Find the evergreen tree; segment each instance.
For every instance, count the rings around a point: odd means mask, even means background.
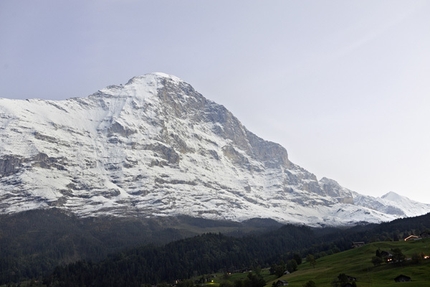
[[[298,266],[297,262],[293,259],[291,261],[290,259],[287,263],[287,268],[288,272],[292,273],[292,272],[296,271]]]
[[[393,248],[395,249],[391,249],[393,257],[393,261],[397,263],[400,262],[404,261],[404,260],[406,257],[399,248]]]
[[[313,267],[315,267],[316,263],[316,261],[314,255],[310,254],[308,254],[306,258],[306,261],[310,263],[309,264]]]
[[[293,254],[293,258],[296,262],[298,266],[299,265],[302,263],[302,258],[299,254],[295,253]]]
[[[383,260],[382,257],[374,256],[373,256],[371,260],[371,262],[372,262],[374,266],[378,266],[382,264]]]
[[[378,248],[375,253],[375,256],[383,258],[382,257],[380,248]]]

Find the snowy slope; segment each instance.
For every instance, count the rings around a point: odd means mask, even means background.
[[[60,101],[0,99],[0,213],[10,213],[30,209],[55,207],[65,209],[81,216],[113,215],[118,216],[171,216],[183,214],[199,217],[235,220],[239,221],[256,217],[272,218],[284,222],[335,225],[385,221],[400,217],[424,214],[430,211],[430,205],[420,204],[390,193],[382,199],[364,196],[340,186],[335,181],[324,178],[318,181],[315,175],[289,161],[287,151],[279,145],[262,139],[250,132],[224,107],[206,99],[186,83],[176,77],[159,72],[133,78],[126,85],[110,86],[84,98],[76,98]]]

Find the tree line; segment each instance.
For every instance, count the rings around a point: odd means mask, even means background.
[[[413,218],[400,219],[389,223],[361,225],[346,229],[332,228],[312,228],[304,226],[285,225],[273,231],[235,237],[214,233],[200,235],[164,244],[168,238],[177,239],[181,238],[181,231],[173,229],[160,229],[162,224],[158,225],[154,222],[145,226],[139,223],[126,221],[120,224],[104,223],[77,223],[74,219],[67,216],[58,221],[58,216],[47,216],[36,212],[31,214],[33,220],[25,224],[13,217],[0,221],[0,285],[45,276],[45,282],[51,286],[73,286],[66,282],[73,282],[77,286],[138,286],[142,283],[157,283],[220,271],[237,271],[259,266],[280,266],[285,270],[294,270],[298,260],[310,254],[316,259],[322,256],[349,249],[354,241],[371,242],[389,240],[398,240],[410,234],[420,234],[430,231],[430,214]],[[162,245],[150,244],[139,235],[146,232]],[[82,225],[93,233],[81,233]],[[236,224],[230,223],[233,229],[237,228]],[[38,220],[41,227],[34,226]],[[129,246],[126,250],[119,248]],[[14,225],[13,219],[19,223]],[[44,226],[53,227],[48,230]]]
[[[83,261],[59,267],[49,276],[44,279],[47,286],[139,286],[143,283],[152,284],[190,278],[200,274],[208,274],[216,272],[236,272],[242,270],[247,270],[256,266],[271,267],[271,271],[279,275],[285,271],[294,272],[302,258],[306,258],[311,264],[319,257],[351,248],[352,241],[362,241],[369,242],[387,240],[393,240],[394,231],[398,236],[412,232],[417,233],[422,233],[430,228],[430,214],[413,219],[399,220],[390,224],[359,226],[345,230],[334,229],[327,233],[320,229],[314,229],[304,226],[286,225],[274,231],[258,235],[245,236],[240,238],[229,237],[219,233],[210,233],[173,242],[163,246],[145,246],[118,253],[97,264]]]

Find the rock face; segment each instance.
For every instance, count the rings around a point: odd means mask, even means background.
[[[80,216],[112,215],[117,216],[166,216],[183,214],[198,217],[235,220],[239,221],[255,217],[270,218],[284,222],[339,225],[363,221],[372,222],[419,214],[409,214],[392,201],[362,196],[338,185],[335,181],[324,178],[320,181],[311,173],[289,161],[287,151],[278,144],[263,140],[248,130],[224,107],[206,99],[189,85],[176,77],[160,73],[155,73],[133,78],[125,85],[111,86],[85,98],[76,98],[60,101],[0,99],[0,213],[9,213],[30,209],[56,207],[68,210]],[[429,205],[421,205],[420,214],[430,211]]]

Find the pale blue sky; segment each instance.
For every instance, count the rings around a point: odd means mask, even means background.
[[[131,77],[157,71],[173,74],[187,81],[206,97],[225,106],[236,115],[248,129],[265,139],[277,142],[287,148],[291,160],[312,172],[319,178],[324,176],[337,180],[341,185],[361,193],[377,196],[393,191],[415,200],[430,203],[430,188],[428,184],[430,169],[430,1],[420,1],[178,1],[76,0],[72,1],[4,0],[0,2],[0,97],[58,99],[86,96],[108,85],[124,83]]]

